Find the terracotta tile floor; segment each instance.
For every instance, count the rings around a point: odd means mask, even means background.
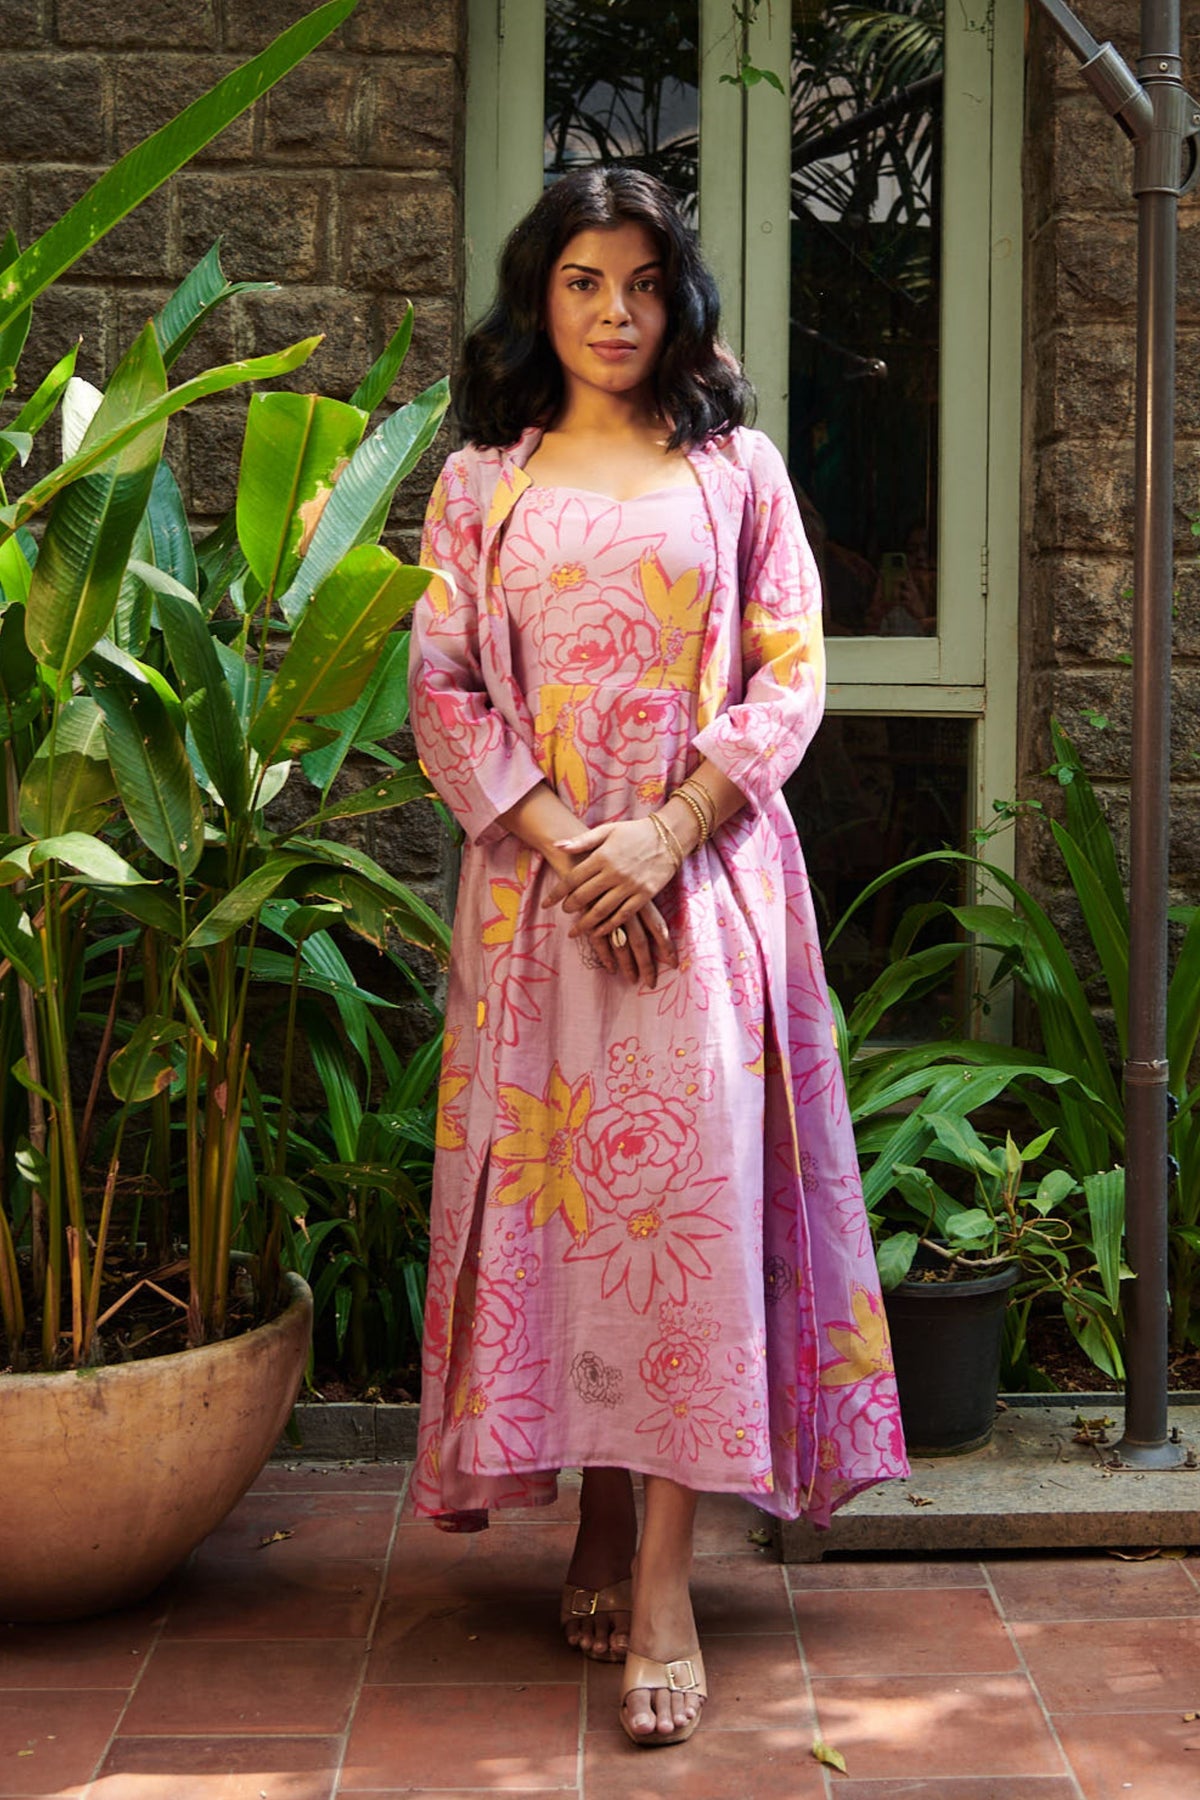
[[[275,1466],[169,1586],[127,1613],[74,1626],[0,1629],[0,1796],[5,1800],[377,1800],[393,1795],[518,1800],[874,1800],[1192,1800],[1200,1795],[1200,1561],[1174,1557],[1133,1563],[1094,1553],[829,1563],[781,1570],[752,1539],[759,1517],[738,1501],[703,1501],[694,1596],[714,1693],[702,1728],[690,1746],[649,1753],[630,1746],[614,1723],[618,1672],[569,1653],[556,1634],[556,1592],[573,1537],[571,1493],[542,1515],[521,1514],[476,1537],[447,1538],[405,1511],[402,1466]],[[810,1754],[818,1736],[845,1756],[847,1775],[823,1769]]]

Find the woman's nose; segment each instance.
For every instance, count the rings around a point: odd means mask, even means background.
[[[605,323],[619,323],[627,321],[630,317],[629,308],[623,290],[613,288],[606,297],[605,316]]]

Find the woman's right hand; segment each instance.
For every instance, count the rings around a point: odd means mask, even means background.
[[[663,916],[653,901],[647,901],[638,913],[626,919],[624,927],[626,942],[621,948],[613,945],[611,932],[589,933],[589,941],[601,966],[633,983],[654,989],[659,971],[677,967],[678,959]]]

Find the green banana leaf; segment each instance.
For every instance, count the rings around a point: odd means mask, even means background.
[[[390,809],[418,798],[428,797],[432,791],[430,782],[418,765],[408,765],[379,779],[370,782],[365,787],[308,817],[295,829],[305,831],[337,819],[355,817]]]
[[[47,838],[70,832],[95,834],[108,816],[116,785],[107,755],[102,713],[88,695],[75,695],[60,709],[54,730],[38,745],[20,786],[20,823],[30,837]]]
[[[72,672],[109,628],[136,531],[146,506],[165,438],[165,419],[130,435],[122,449],[61,492],[49,516],[30,586],[26,617],[27,640],[33,655],[63,676]],[[86,459],[89,445],[118,435],[132,417],[148,412],[166,391],[166,375],[151,325],[146,326],[118,366],[85,437],[79,461]]]
[[[77,832],[68,832],[49,838],[41,839],[29,847],[28,861],[30,870],[34,871],[52,861],[63,862],[73,869],[89,883],[94,882],[116,887],[141,885],[147,879],[104,841],[88,834]]]
[[[305,838],[303,849],[316,860],[327,863],[351,875],[358,875],[373,885],[384,900],[390,903],[393,914],[393,926],[400,936],[427,949],[444,960],[449,956],[450,929],[444,920],[405,886],[397,881],[370,856],[347,844],[316,838]],[[336,898],[341,896],[317,887],[315,881],[311,887],[325,897]]]
[[[384,401],[404,362],[410,347],[414,323],[414,308],[409,301],[400,325],[381,354],[361,381],[351,397],[350,404],[361,409],[369,415]]]
[[[197,562],[182,495],[177,480],[168,464],[162,461],[156,471],[147,511],[147,523],[151,539],[152,555],[146,559],[171,576],[193,595],[197,592],[199,580]]]
[[[307,361],[321,340],[319,336],[300,341],[282,351],[213,368],[171,390],[99,439],[89,431],[85,446],[10,504],[0,507],[0,526],[11,532],[18,529],[71,484],[120,453],[143,432],[161,424],[194,401],[256,379],[272,379],[293,371]],[[153,338],[153,327],[148,324],[146,331]]]
[[[166,367],[171,368],[205,319],[217,306],[238,294],[275,292],[279,285],[272,281],[228,281],[220,265],[220,242],[219,238],[178,286],[155,319],[155,330]]]
[[[95,664],[90,671],[92,693],[103,714],[108,753],[120,797],[136,834],[153,854],[184,877],[194,869],[203,845],[203,815],[200,795],[181,736],[158,689],[147,680],[137,682],[114,679],[111,664]]]
[[[302,766],[307,777],[325,798],[351,749],[389,738],[406,724],[409,710],[407,681],[410,635],[406,632],[393,634],[385,644],[378,660],[361,694],[351,707],[327,716],[326,722],[337,730],[338,736],[327,748],[304,757]]]
[[[21,310],[10,316],[0,328],[0,399],[16,384],[18,363],[29,331],[32,317],[32,305],[25,305]],[[14,231],[9,227],[0,246],[0,272],[10,269],[20,255],[19,244]]]
[[[0,704],[9,709],[20,705],[37,682],[37,661],[28,648],[25,635],[25,607],[19,601],[9,601],[0,620]],[[19,540],[9,540],[16,546]]]
[[[278,598],[284,617],[294,624],[310,597],[350,550],[377,535],[395,489],[436,437],[449,402],[449,384],[443,379],[393,414],[358,448],[346,470],[342,473],[321,516],[309,548],[289,589]]]
[[[1091,1174],[1084,1178],[1083,1184],[1091,1229],[1092,1243],[1105,1300],[1113,1313],[1119,1315],[1121,1308],[1120,1275],[1122,1264],[1121,1251],[1125,1220],[1125,1171],[1117,1168]]]
[[[365,411],[318,395],[279,392],[254,395],[248,408],[237,492],[236,515],[239,542],[251,571],[265,595],[286,589],[299,567],[301,556],[338,478],[361,441],[369,417]]]
[[[358,0],[330,0],[281,34],[256,57],[239,67],[158,131],[131,150],[99,178],[76,203],[0,275],[0,331],[116,224],[333,32],[353,10]]]
[[[0,542],[0,597],[6,606],[17,605],[23,610],[28,598],[32,575],[32,566],[25,553],[20,536],[15,535]]]
[[[192,929],[187,940],[188,947],[196,949],[209,948],[224,941],[258,914],[263,905],[277,892],[281,884],[304,866],[306,858],[296,851],[284,850],[270,852],[258,867],[219,900],[201,922]]]
[[[272,683],[266,699],[251,726],[250,740],[265,766],[276,758],[292,725],[302,717],[339,711],[351,705],[363,689],[388,634],[409,610],[430,579],[428,571],[404,566],[382,546],[363,544],[348,553],[314,593]]]
[[[58,404],[73,374],[79,347],[77,342],[61,357],[11,422],[9,433],[24,432],[34,437]],[[17,452],[5,446],[0,446],[0,475],[8,468]]]
[[[242,723],[211,634],[195,596],[162,570],[133,565],[157,597],[160,622],[167,648],[182,689],[187,720],[208,777],[228,811],[241,814],[249,803],[249,763]]]

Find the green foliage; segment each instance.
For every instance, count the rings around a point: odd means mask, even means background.
[[[36,1329],[45,1367],[93,1359],[109,1266],[132,1266],[141,1235],[163,1245],[169,1234],[138,1202],[119,1237],[112,1212],[118,1184],[176,1187],[186,1211],[192,1343],[223,1332],[234,1242],[255,1253],[263,1305],[272,1305],[286,1212],[260,1201],[256,1170],[285,1195],[297,1136],[292,1098],[297,1057],[307,1053],[323,1079],[347,1042],[362,1067],[389,1066],[379,1026],[324,929],[334,921],[381,947],[403,936],[442,956],[448,945],[444,923],[365,852],[324,834],[329,822],[403,803],[427,791],[423,779],[375,742],[394,716],[379,680],[400,668],[395,629],[428,580],[377,544],[395,488],[436,434],[448,400],[444,381],[367,432],[368,419],[396,378],[412,332],[411,310],[349,405],[316,395],[264,394],[250,400],[235,516],[194,549],[177,487],[162,457],[171,418],[195,399],[301,366],[320,339],[170,384],[170,369],[208,315],[247,284],[227,283],[214,245],[121,360],[102,396],[72,378],[73,357],[50,372],[0,441],[0,463],[10,467],[60,404],[69,420],[65,459],[12,501],[0,490],[0,729],[7,811],[0,863],[0,1047],[12,1072],[0,1135],[0,1322],[11,1362],[22,1367]],[[36,296],[108,228],[345,18],[354,0],[335,0],[298,24],[114,168],[33,247],[0,251],[0,365],[16,364]],[[349,1167],[402,1166],[414,1142],[395,1121],[318,1160],[331,1206]],[[271,812],[301,754],[322,760],[323,798]],[[71,1045],[83,1025],[99,1034],[92,1093],[75,1092]],[[375,761],[379,779],[332,801],[328,788],[350,753]],[[258,1032],[255,1009],[274,988],[288,995],[282,1045]],[[99,1209],[85,1197],[80,1154],[91,1144],[106,1172]],[[46,520],[39,548],[23,525],[38,512]],[[408,1189],[388,1176],[391,1199],[409,1204]],[[97,1128],[99,1085],[111,1096]]]

